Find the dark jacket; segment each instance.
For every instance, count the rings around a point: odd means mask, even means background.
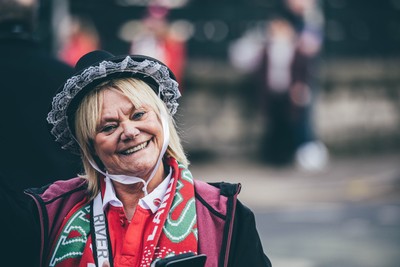
[[[240,190],[240,185],[224,183],[210,184],[195,180],[195,187],[196,209],[198,220],[199,253],[207,254],[207,267],[225,267],[254,266],[263,267],[272,266],[269,260],[265,255],[255,225],[254,214],[236,198]],[[31,196],[39,210],[38,216],[40,223],[40,233],[41,245],[36,251],[40,250],[45,262],[51,241],[55,238],[65,216],[75,204],[86,196],[86,181],[80,178],[75,178],[70,180],[56,182],[48,187],[27,190],[27,194]]]
[[[46,119],[54,94],[60,85],[73,74],[73,69],[67,65],[53,57],[48,49],[32,38],[27,33],[12,34],[4,25],[0,25],[0,78],[1,82],[0,111],[2,118],[2,128],[0,132],[0,146],[4,155],[0,163],[0,168],[5,177],[12,177],[13,187],[21,191],[27,188],[42,186],[56,180],[74,177],[80,172],[81,160],[77,157],[71,156],[69,152],[63,151],[51,136]]]

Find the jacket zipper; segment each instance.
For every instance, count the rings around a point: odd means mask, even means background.
[[[238,184],[237,190],[236,190],[235,194],[231,197],[230,201],[232,201],[232,208],[230,216],[229,227],[227,239],[227,243],[225,253],[225,257],[223,265],[224,267],[228,267],[229,254],[230,250],[231,243],[232,237],[233,228],[235,211],[236,211],[237,197],[241,189],[241,184]]]

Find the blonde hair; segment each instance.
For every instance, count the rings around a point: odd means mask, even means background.
[[[189,162],[185,154],[178,134],[176,128],[175,122],[172,117],[168,112],[164,103],[155,93],[149,85],[141,80],[130,78],[121,78],[104,82],[100,84],[93,89],[82,100],[76,112],[75,121],[75,127],[76,137],[81,149],[82,160],[85,173],[80,176],[88,180],[88,190],[92,199],[98,194],[99,190],[98,178],[102,175],[94,169],[89,161],[96,162],[99,167],[102,168],[102,164],[99,159],[95,156],[93,142],[96,132],[96,128],[100,120],[100,113],[102,108],[103,94],[99,93],[103,90],[115,90],[120,92],[130,99],[133,104],[136,108],[140,107],[144,105],[149,105],[155,112],[160,120],[160,113],[168,114],[168,119],[170,139],[166,154],[174,158],[183,165],[188,166]]]

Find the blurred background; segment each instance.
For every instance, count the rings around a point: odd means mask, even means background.
[[[165,62],[174,71],[181,86],[180,109],[176,117],[195,178],[207,181],[241,182],[243,186],[240,199],[255,211],[258,227],[265,250],[275,267],[374,267],[398,267],[400,260],[400,166],[400,0],[212,0],[84,0],[41,0],[38,36],[55,56],[73,66],[82,54],[94,49],[104,49],[116,54],[134,53],[151,55]]]

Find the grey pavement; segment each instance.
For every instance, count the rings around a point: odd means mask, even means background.
[[[331,158],[326,170],[315,172],[307,172],[293,166],[276,169],[256,161],[228,157],[212,158],[208,161],[192,161],[191,170],[195,178],[207,181],[241,182],[243,188],[238,198],[255,212],[257,225],[264,248],[274,267],[396,267],[400,265],[400,153],[351,156]]]
[[[199,162],[194,161],[190,168],[195,178],[207,181],[241,182],[242,190],[239,196],[242,201],[252,208],[259,210],[306,205],[310,203],[325,203],[370,201],[395,196],[395,191],[400,185],[400,154],[394,154],[348,156],[337,158],[331,158],[329,164],[324,170],[313,172],[304,171],[294,166],[283,168],[274,168],[257,161],[226,157]]]

